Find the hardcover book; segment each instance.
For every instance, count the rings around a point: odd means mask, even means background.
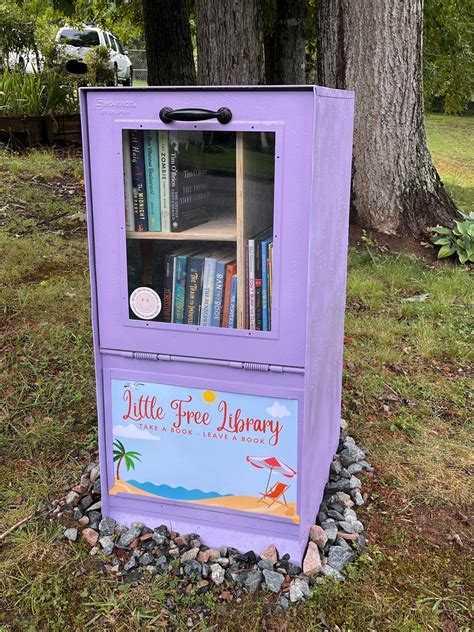
[[[188,256],[198,254],[195,248],[190,247],[177,251],[174,255],[174,263],[173,290],[172,313],[172,323],[183,324],[184,320],[185,293],[186,287],[187,261]]]
[[[162,232],[170,232],[170,184],[169,161],[169,146],[168,131],[159,131],[159,158],[160,180],[160,200],[161,228]]]
[[[225,271],[224,292],[224,297],[222,311],[222,316],[221,327],[228,327],[229,319],[229,312],[231,292],[232,278],[237,272],[237,263],[234,261],[227,263]]]
[[[184,315],[184,324],[193,325],[198,325],[200,322],[200,311],[202,292],[202,285],[203,267],[204,259],[200,256],[191,256],[187,258],[185,298]]]
[[[144,150],[143,133],[139,130],[130,130],[130,146],[132,174],[132,184],[134,207],[135,230],[139,232],[143,232],[148,230],[148,224],[147,215],[145,171]]]
[[[248,303],[249,319],[248,328],[255,331],[256,327],[255,295],[255,239],[248,239],[248,276],[247,280],[248,288]]]
[[[237,275],[232,276],[230,297],[229,310],[229,315],[228,328],[236,328],[236,311],[237,289]]]
[[[156,131],[152,130],[147,130],[143,131],[144,143],[145,170],[146,188],[147,215],[148,221],[148,231],[161,232],[160,195],[159,168],[158,135]]]
[[[129,134],[127,130],[124,130],[122,140],[123,161],[124,173],[124,189],[125,213],[126,231],[134,231],[135,229],[134,203],[132,185],[132,175],[131,152]]]
[[[211,314],[211,326],[215,327],[219,327],[221,323],[224,291],[226,265],[233,260],[233,256],[229,255],[216,261],[216,266],[214,292],[214,296]]]
[[[163,296],[162,319],[165,322],[171,322],[173,294],[173,256],[168,254],[165,258],[165,270],[163,288]]]
[[[268,274],[268,267],[269,263],[268,258],[268,248],[272,241],[272,237],[262,240],[261,245],[262,278],[262,331],[270,331],[269,322],[269,307],[270,309],[268,291],[269,287]]]
[[[210,326],[212,321],[212,309],[214,301],[215,281],[217,259],[211,256],[212,257],[206,257],[204,261],[203,286],[202,293],[202,301],[200,317],[200,326]]]
[[[203,133],[199,131],[169,131],[170,160],[170,186],[171,208],[171,232],[181,232],[208,221],[209,217],[209,197],[207,173],[207,159],[204,149],[204,142]]]

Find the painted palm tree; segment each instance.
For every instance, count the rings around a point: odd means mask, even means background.
[[[127,452],[122,442],[117,439],[114,440],[113,461],[118,462],[116,470],[116,479],[120,481],[120,465],[124,459],[127,471],[135,469],[135,461],[141,462],[140,453],[135,451],[129,451]]]

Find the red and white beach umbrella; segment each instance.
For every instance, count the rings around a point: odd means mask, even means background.
[[[269,469],[270,471],[265,492],[267,492],[270,481],[273,471],[275,471],[287,478],[292,478],[297,475],[296,471],[276,457],[269,457],[247,456],[246,459],[251,465],[258,469]]]

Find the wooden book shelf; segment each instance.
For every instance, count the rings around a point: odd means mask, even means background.
[[[235,215],[215,218],[188,230],[177,232],[127,231],[127,238],[141,240],[155,240],[179,242],[184,241],[223,242],[236,242],[237,278],[237,329],[245,328],[246,269],[247,241],[273,224],[273,195],[270,200],[271,204],[262,204],[262,197],[254,188],[254,181],[249,156],[249,152],[245,140],[245,133],[236,132],[236,200]]]

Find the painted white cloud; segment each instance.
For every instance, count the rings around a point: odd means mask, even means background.
[[[113,427],[113,433],[115,437],[127,438],[147,440],[158,441],[160,440],[160,437],[152,434],[149,430],[141,430],[137,427],[133,425],[125,426],[121,425],[117,425]]]
[[[291,412],[289,410],[284,404],[280,404],[279,402],[275,401],[272,406],[267,408],[266,411],[268,413],[272,416],[276,418],[282,418],[291,416]]]

